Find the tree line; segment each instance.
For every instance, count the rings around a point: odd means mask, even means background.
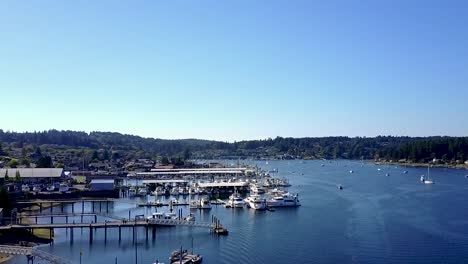
[[[107,132],[95,132],[87,133],[83,132],[51,130],[47,131],[22,133],[0,130],[0,142],[9,143],[15,143],[19,148],[23,144],[68,146],[75,148],[80,147],[98,150],[104,149],[102,156],[106,159],[114,157],[115,153],[107,150],[117,150],[121,152],[135,152],[145,156],[158,155],[166,157],[195,158],[215,158],[238,157],[244,158],[287,157],[341,159],[367,159],[406,160],[414,162],[426,162],[435,159],[451,162],[462,162],[467,159],[468,149],[468,137],[445,137],[440,136],[428,137],[399,137],[389,136],[367,137],[324,137],[292,138],[277,137],[272,139],[240,141],[231,143],[216,141],[193,139],[171,140],[157,139]],[[43,156],[42,165],[47,166],[50,160]],[[5,146],[0,145],[0,155],[5,155]],[[97,159],[97,151],[92,156]]]

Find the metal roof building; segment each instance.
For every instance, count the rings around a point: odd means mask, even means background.
[[[3,179],[8,172],[9,179],[14,179],[18,171],[20,176],[23,181],[34,181],[60,179],[63,174],[63,168],[2,168],[0,171],[0,179]]]

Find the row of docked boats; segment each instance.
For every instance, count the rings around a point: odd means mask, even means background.
[[[252,192],[251,195],[244,199],[237,192],[229,196],[229,200],[224,205],[229,208],[242,208],[245,206],[255,210],[265,210],[269,208],[276,207],[297,207],[301,205],[299,199],[298,194],[293,194],[276,189],[270,192],[271,197],[268,199],[264,197],[260,194],[256,192]]]

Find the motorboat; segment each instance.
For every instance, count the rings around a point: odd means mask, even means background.
[[[283,190],[276,188],[272,189],[267,193],[270,194],[272,196],[276,196],[281,195],[285,192]]]
[[[137,192],[136,188],[134,187],[130,187],[128,191],[128,195],[129,197],[133,197],[136,196]]]
[[[170,194],[170,195],[177,196],[179,195],[179,189],[175,187],[171,189]]]
[[[255,193],[260,194],[261,194],[265,193],[265,189],[263,188],[262,188],[256,184],[252,184],[250,187],[250,190]]]
[[[139,188],[138,193],[139,196],[146,196],[148,193],[148,191],[146,187],[141,187],[143,188]]]
[[[194,214],[192,213],[191,213],[185,218],[183,219],[186,221],[191,222],[195,222],[196,219]]]
[[[189,206],[190,209],[211,209],[211,204],[210,200],[206,197],[202,197],[202,198],[195,200],[190,201]]]
[[[267,208],[267,204],[266,199],[262,198],[261,197],[261,196],[257,194],[253,194],[246,198],[246,202],[249,207],[255,210],[264,210]]]
[[[50,192],[56,191],[55,190],[55,186],[54,185],[51,185],[47,186],[46,190]]]
[[[197,254],[193,254],[193,252],[190,253],[186,250],[182,250],[182,247],[180,250],[176,250],[172,252],[169,258],[171,264],[175,264],[184,263],[189,264],[187,263],[193,264],[197,264],[202,263],[203,258],[201,255]]]
[[[244,207],[245,203],[241,196],[240,196],[237,192],[228,197],[230,198],[229,199],[226,205],[231,208],[240,208]]]
[[[284,193],[284,194],[276,196],[267,201],[267,205],[270,207],[296,207],[301,205],[298,196],[298,194],[293,195],[289,193]]]
[[[27,185],[22,185],[21,188],[22,192],[29,192],[30,191],[30,187]]]
[[[156,196],[161,196],[165,195],[165,191],[164,188],[160,187],[158,187],[155,189],[156,190],[151,193]]]

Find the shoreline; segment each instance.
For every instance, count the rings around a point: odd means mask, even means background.
[[[431,167],[436,168],[444,168],[459,169],[463,169],[468,170],[468,165],[464,164],[459,164],[455,165],[449,164],[438,164],[418,163],[413,163],[393,162],[386,162],[382,161],[380,162],[372,161],[370,162],[376,165],[395,165],[405,167],[426,167],[430,165]]]

